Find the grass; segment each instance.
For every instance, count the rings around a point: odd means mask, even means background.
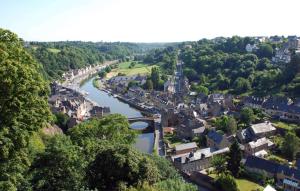
[[[60,52],[61,50],[54,48],[47,48],[47,50],[53,53],[55,53],[55,54]]]
[[[274,154],[272,154],[267,157],[267,159],[281,164],[288,165],[288,160],[287,160],[284,158],[280,156],[273,153]]]
[[[275,127],[284,129],[288,130],[292,130],[298,127],[297,124],[284,122],[280,121],[276,121],[274,120],[272,121],[271,121]]]
[[[263,187],[260,185],[256,183],[246,179],[242,178],[237,178],[235,179],[237,184],[240,191],[254,191],[259,190],[259,191],[263,190]],[[209,174],[210,177],[215,178],[216,178],[216,174]]]
[[[246,179],[240,178],[242,179],[236,179],[237,184],[240,191],[250,191],[259,190],[263,190],[263,187],[256,183],[248,180]]]
[[[114,76],[118,75],[118,73],[121,73],[127,76],[135,75],[140,74],[150,74],[152,68],[156,66],[154,65],[149,65],[141,63],[135,62],[135,63],[134,67],[130,67],[132,61],[128,62],[124,62],[119,64],[117,68],[113,69],[110,73],[107,74],[107,78],[110,78]]]
[[[174,135],[168,134],[167,133],[164,137],[164,141],[165,140],[170,143],[171,147],[173,147],[179,144],[182,144],[183,142],[173,134]]]

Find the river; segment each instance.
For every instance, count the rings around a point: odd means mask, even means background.
[[[87,98],[95,102],[101,106],[105,106],[110,107],[111,113],[118,113],[123,115],[129,118],[134,117],[140,117],[142,116],[141,112],[131,107],[127,104],[122,102],[105,92],[98,89],[94,87],[92,82],[94,78],[87,80],[85,83],[80,86],[80,89],[88,93]],[[135,147],[139,150],[143,152],[150,153],[152,153],[154,140],[154,133],[147,133],[143,134],[139,134],[135,144]],[[131,128],[136,129],[138,129],[145,128],[148,124],[144,122],[138,122],[131,124]]]

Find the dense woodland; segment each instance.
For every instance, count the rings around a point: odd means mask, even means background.
[[[271,95],[287,95],[293,97],[300,97],[300,57],[292,54],[292,60],[289,64],[281,63],[274,64],[270,61],[275,52],[275,48],[280,48],[283,44],[275,43],[261,43],[257,42],[259,49],[251,53],[247,53],[245,48],[248,43],[252,44],[256,41],[250,37],[243,38],[235,36],[231,38],[219,38],[212,40],[205,39],[195,42],[186,42],[179,45],[157,50],[152,50],[149,54],[144,57],[144,62],[160,65],[167,73],[172,74],[176,66],[176,58],[178,53],[180,59],[185,62],[184,71],[190,82],[194,82],[192,85],[192,90],[203,92],[222,92],[240,95],[256,95],[260,96]]]
[[[91,42],[71,41],[63,42],[32,42],[26,43],[26,47],[29,52],[34,56],[37,61],[43,65],[46,77],[51,80],[60,78],[63,72],[67,71],[71,69],[76,69],[95,64],[104,62],[106,60],[117,60],[124,61],[128,60],[134,56],[138,58],[146,52],[154,48],[163,48],[167,45],[160,43],[152,43],[148,44],[142,43],[132,43],[114,42],[110,43],[102,42],[95,43]]]
[[[13,33],[7,30],[0,29],[0,83],[1,87],[0,94],[0,190],[10,191],[21,190],[27,191],[40,190],[58,191],[65,190],[80,190],[84,191],[93,190],[152,190],[165,191],[169,190],[190,191],[196,190],[195,186],[184,182],[172,165],[165,159],[139,152],[132,147],[137,135],[134,130],[130,129],[128,121],[125,117],[115,114],[99,119],[91,119],[63,133],[57,131],[53,134],[48,134],[43,130],[49,127],[59,119],[52,115],[49,109],[48,102],[49,86],[41,72],[44,68],[23,48],[24,42]],[[83,51],[79,48],[71,48],[72,51]],[[58,54],[66,47],[62,44],[63,48]]]

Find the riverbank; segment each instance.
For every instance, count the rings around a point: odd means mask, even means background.
[[[114,93],[112,93],[111,88],[104,84],[101,79],[96,79],[98,80],[93,80],[93,84],[94,88],[96,88],[100,91],[116,99],[125,104],[128,104],[130,107],[135,109],[142,113],[143,116],[156,116],[154,115],[158,113],[154,110],[151,110],[144,105],[139,103],[133,98],[128,98],[123,95]],[[164,152],[160,152],[165,149],[162,149],[163,146],[159,145],[162,131],[160,120],[155,119],[151,133],[153,133],[153,141],[154,139],[152,153],[157,154],[164,156]],[[147,133],[149,132],[149,128],[148,127],[147,131],[143,131],[143,133]],[[101,88],[97,85],[101,84]]]
[[[80,90],[87,92],[89,92],[89,94],[85,96],[88,99],[95,101],[98,105],[103,106],[110,107],[111,113],[117,113],[125,116],[128,118],[136,118],[143,117],[142,113],[138,110],[121,101],[115,97],[108,93],[108,91],[99,90],[99,89],[93,86],[93,79],[90,79],[80,87]],[[139,151],[151,154],[153,149],[154,143],[154,133],[138,133],[138,136],[135,143],[134,147],[138,149]],[[146,127],[148,125],[145,123],[141,123],[137,125],[140,127],[135,127],[135,129],[141,129]]]

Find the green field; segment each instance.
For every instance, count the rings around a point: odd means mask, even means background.
[[[258,184],[245,179],[236,179],[237,184],[240,191],[250,191],[263,190],[263,187]]]
[[[285,122],[272,120],[271,122],[272,122],[274,126],[278,128],[282,128],[288,130],[292,130],[298,127],[298,125],[293,123],[289,123]]]
[[[53,53],[55,53],[55,54],[60,52],[61,50],[54,48],[47,48],[47,50]]]
[[[243,178],[237,178],[235,179],[237,184],[240,191],[262,191],[263,189],[263,187],[256,183]],[[209,174],[210,177],[215,178],[216,178],[216,174]]]
[[[110,78],[114,76],[118,75],[118,73],[121,73],[127,76],[129,76],[139,74],[150,74],[151,70],[151,68],[155,67],[155,65],[149,65],[141,63],[137,63],[136,61],[134,67],[130,67],[130,64],[133,62],[129,61],[131,62],[124,62],[119,64],[117,68],[112,70],[111,72],[107,74],[107,78]]]

